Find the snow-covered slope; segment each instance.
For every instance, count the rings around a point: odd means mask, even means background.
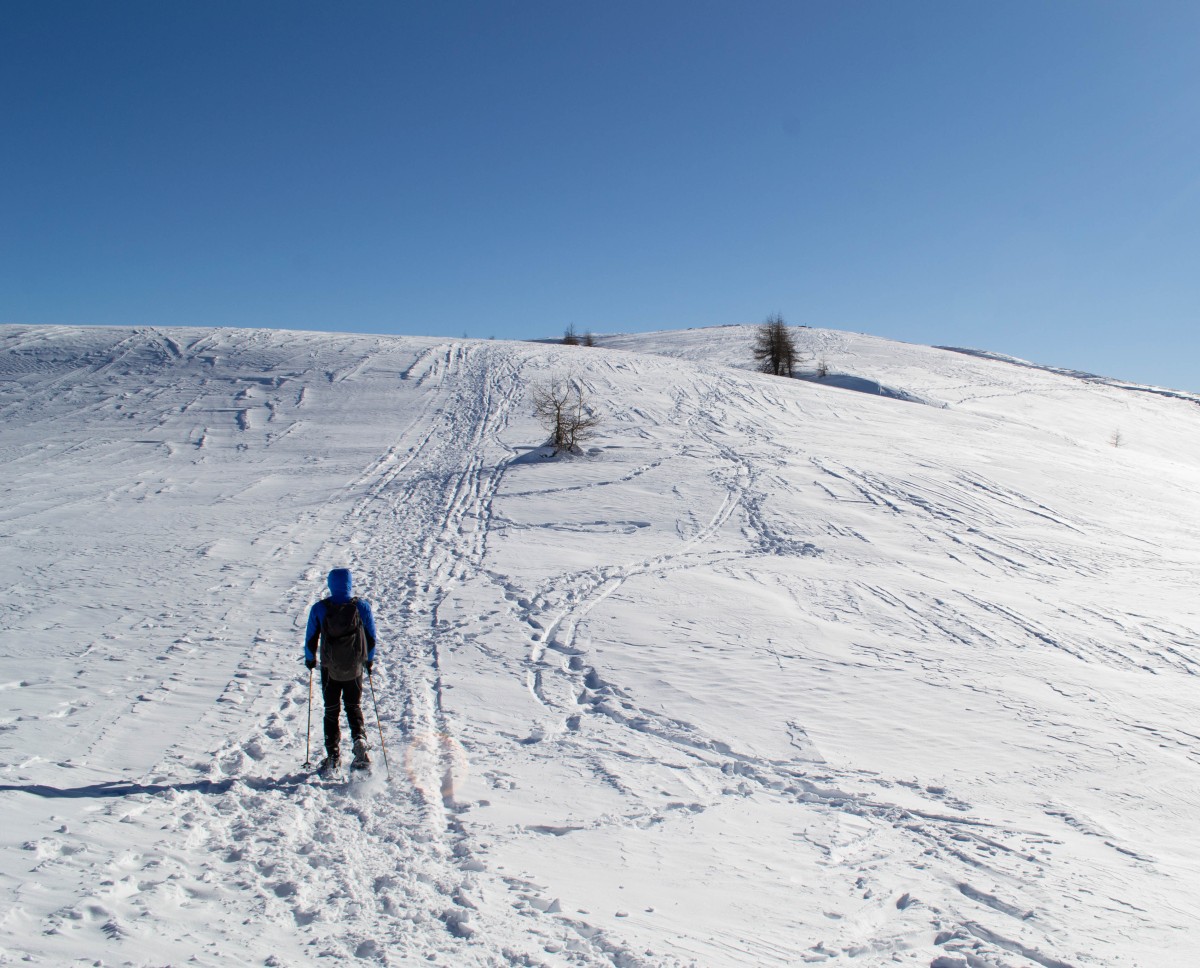
[[[0,533],[2,537],[0,963],[307,965],[342,958],[385,965],[775,965],[835,962],[935,966],[1192,965],[1200,948],[1200,736],[1195,578],[1200,557],[1200,410],[1194,400],[1001,360],[815,329],[800,336],[834,375],[826,384],[749,373],[746,327],[605,338],[599,348],[258,331],[64,329],[0,327]],[[375,608],[383,642],[373,683],[391,770],[344,788],[313,784],[304,773],[309,679],[298,658],[304,618],[330,567],[345,564]],[[588,458],[543,460],[528,388],[554,374],[576,374],[605,422]]]

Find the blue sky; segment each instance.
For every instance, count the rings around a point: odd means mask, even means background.
[[[758,321],[778,311],[790,322],[855,330],[914,342],[969,346],[1180,388],[1200,390],[1200,4],[1194,2],[801,0],[789,2],[453,2],[76,2],[8,0],[0,8],[0,322],[255,326],[508,338],[555,336],[568,325],[603,333]]]

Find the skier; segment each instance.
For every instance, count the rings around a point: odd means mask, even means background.
[[[370,675],[376,650],[376,631],[369,602],[351,596],[352,578],[348,568],[336,568],[329,572],[327,582],[330,595],[312,606],[309,613],[304,648],[304,661],[311,674],[319,659],[321,667],[321,687],[324,704],[324,729],[326,756],[317,769],[322,773],[339,768],[340,763],[340,715],[343,704],[350,727],[354,755],[352,769],[366,769],[369,765],[367,737],[361,705],[364,667]]]

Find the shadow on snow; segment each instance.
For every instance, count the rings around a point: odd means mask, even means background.
[[[57,787],[46,784],[0,784],[0,793],[9,792],[23,793],[48,799],[117,798],[142,794],[157,795],[172,792],[198,792],[208,794],[222,794],[230,791],[235,785],[240,784],[258,791],[273,790],[291,790],[308,785],[311,775],[307,773],[299,773],[277,778],[267,777],[238,777],[215,781],[202,781],[175,783],[148,783],[114,781],[75,787]]]

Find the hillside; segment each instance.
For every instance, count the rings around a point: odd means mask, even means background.
[[[391,965],[920,965],[934,968],[1191,965],[1200,928],[1200,663],[1195,583],[1200,556],[1200,410],[1194,397],[995,358],[816,329],[802,332],[803,349],[828,361],[830,381],[781,380],[749,372],[746,327],[602,338],[600,348],[246,330],[41,328],[0,326],[0,533],[3,537],[0,753],[0,963],[312,965],[327,957]],[[313,783],[304,771],[309,688],[299,651],[307,610],[332,566],[349,566],[382,631],[374,688],[391,770],[345,787]],[[528,388],[555,373],[578,375],[604,423],[586,458],[545,460]],[[311,737],[320,748],[319,697]]]

